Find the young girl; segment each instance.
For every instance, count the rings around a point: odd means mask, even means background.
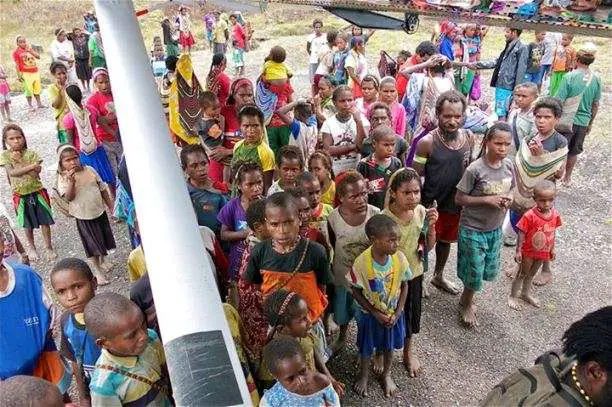
[[[411,377],[416,377],[422,370],[420,361],[414,352],[414,336],[420,332],[421,308],[423,285],[424,261],[426,254],[436,244],[436,238],[434,225],[438,217],[437,211],[434,207],[427,209],[420,204],[421,198],[421,183],[419,174],[412,168],[403,168],[391,176],[384,209],[382,213],[389,216],[398,224],[400,232],[399,249],[404,255],[408,261],[413,277],[408,283],[408,293],[404,309],[406,332],[403,354],[404,365]]]
[[[67,83],[67,70],[65,65],[60,62],[53,62],[50,67],[50,73],[54,76],[55,82],[50,84],[47,88],[48,95],[51,105],[54,110],[54,115],[56,122],[58,143],[63,144],[68,143],[67,135],[64,124],[64,117],[69,111],[66,99],[65,90]]]
[[[327,220],[329,241],[334,250],[332,268],[334,279],[334,289],[333,306],[334,320],[340,327],[339,335],[333,347],[336,352],[344,347],[349,323],[354,315],[354,302],[349,291],[348,277],[350,269],[354,261],[369,244],[365,231],[365,224],[371,217],[379,212],[378,208],[367,204],[367,193],[366,184],[363,178],[359,173],[352,171],[346,173],[337,186],[337,194],[341,204],[331,212]]]
[[[330,254],[328,242],[324,234],[317,228],[311,226],[312,211],[308,197],[304,189],[298,187],[289,189],[286,192],[293,196],[295,200],[300,220],[300,228],[299,233],[301,237],[314,241],[320,244],[325,248],[328,255]]]
[[[322,203],[321,198],[321,186],[317,177],[313,174],[308,172],[304,172],[297,177],[297,186],[305,191],[310,204],[311,211],[311,219],[310,226],[320,230],[325,234],[327,230],[326,223],[327,218],[334,208],[330,205]]]
[[[512,201],[510,190],[514,187],[515,181],[512,164],[509,160],[505,160],[512,142],[511,128],[506,122],[496,122],[485,134],[480,158],[469,165],[458,184],[455,199],[456,204],[463,207],[460,220],[458,243],[457,275],[463,282],[464,288],[460,301],[460,311],[461,321],[470,328],[478,325],[475,314],[474,297],[475,292],[481,290],[484,281],[494,281],[499,273],[502,236],[501,226],[507,209]]]
[[[404,308],[408,290],[408,282],[412,277],[408,262],[402,252],[398,251],[400,232],[397,223],[386,215],[374,215],[365,225],[365,232],[372,244],[355,261],[351,271],[351,291],[360,309],[356,317],[358,326],[357,345],[361,357],[359,378],[355,384],[354,389],[361,396],[367,396],[370,364],[370,360],[375,350],[383,353],[384,361],[382,376],[383,391],[386,397],[392,397],[398,389],[391,376],[391,365],[394,350],[404,347],[405,331]]]
[[[479,27],[474,22],[466,25],[463,31],[463,35],[460,40],[462,51],[462,62],[466,62],[473,64],[480,61],[482,37]],[[480,76],[478,72],[463,66],[460,72],[460,77],[461,81],[458,85],[460,92],[471,100],[478,100],[480,96]]]
[[[321,126],[325,121],[336,113],[336,109],[333,102],[332,97],[336,84],[331,76],[325,76],[320,78],[317,86],[318,92],[313,101],[318,124]]]
[[[245,247],[244,241],[249,234],[249,230],[246,220],[246,211],[252,203],[260,199],[263,194],[263,172],[258,164],[252,162],[238,163],[234,170],[235,174],[234,178],[237,190],[238,196],[230,200],[219,212],[218,219],[221,224],[220,239],[230,244],[229,259],[229,272],[230,280],[235,280],[237,275],[240,259]]]
[[[340,400],[330,380],[326,375],[308,367],[304,353],[300,345],[293,337],[280,337],[271,341],[264,349],[264,360],[272,375],[277,381],[272,388],[265,392],[260,403],[260,407],[310,406],[340,407]]]
[[[57,186],[58,192],[69,204],[69,214],[76,219],[76,226],[84,248],[86,256],[92,265],[99,285],[110,284],[104,275],[108,268],[103,262],[108,250],[115,250],[115,242],[106,211],[113,212],[114,204],[107,186],[93,168],[81,164],[78,151],[72,145],[61,145],[58,149],[58,173]]]
[[[361,87],[361,82],[368,72],[367,64],[367,60],[365,56],[365,41],[360,37],[353,37],[350,44],[351,49],[345,61],[345,68],[348,79],[347,84],[353,91],[354,98],[362,97],[363,93]]]
[[[176,22],[180,31],[179,42],[182,48],[182,52],[185,53],[190,54],[191,49],[195,43],[193,35],[191,32],[191,28],[192,24],[189,16],[187,7],[183,6],[180,6],[179,13],[176,18]]]
[[[392,127],[396,134],[401,138],[405,137],[406,127],[406,111],[402,105],[397,100],[397,92],[395,78],[389,76],[382,79],[380,85],[379,100],[387,105],[391,111],[392,119]]]
[[[0,111],[4,123],[8,123],[12,122],[10,111],[10,102],[11,104],[10,89],[7,80],[7,76],[2,66],[0,64]]]
[[[308,308],[307,304],[301,296],[297,293],[281,288],[271,294],[266,300],[264,304],[265,311],[271,330],[269,334],[270,339],[286,337],[294,338],[298,343],[304,354],[305,358],[306,368],[324,374],[341,397],[344,395],[344,385],[336,380],[331,374],[325,364],[324,356],[318,352],[316,345],[318,339],[311,329],[312,325],[308,317]],[[267,365],[264,370],[268,370]]]
[[[292,188],[296,186],[296,179],[300,173],[304,172],[304,161],[299,147],[291,145],[281,147],[277,155],[277,167],[279,179],[273,183],[267,192],[267,197],[277,192],[282,192],[288,188]]]
[[[50,225],[54,224],[51,209],[49,196],[40,179],[42,160],[36,152],[28,149],[24,133],[20,126],[10,124],[4,127],[2,135],[3,152],[0,156],[0,165],[6,170],[13,193],[13,201],[18,225],[24,228],[28,244],[28,254],[31,260],[37,260],[38,256],[34,240],[34,229],[41,228],[48,259],[53,261],[57,256],[52,246]]]
[[[346,85],[348,79],[345,66],[346,61],[350,51],[350,48],[348,47],[349,41],[349,35],[346,33],[339,33],[336,38],[336,52],[334,53],[333,60],[334,69],[332,75],[337,84],[342,85]]]
[[[336,187],[334,180],[334,175],[331,156],[324,150],[316,150],[310,157],[308,161],[308,170],[317,177],[321,186],[321,202],[328,205],[333,206],[335,201]]]
[[[520,290],[520,298],[535,307],[540,307],[540,301],[531,294],[531,287],[533,279],[539,268],[546,261],[551,261],[555,259],[555,230],[561,226],[561,217],[553,205],[556,192],[555,184],[548,180],[542,180],[534,188],[533,197],[537,206],[527,211],[521,218],[517,225],[519,232],[515,261],[520,264],[520,270],[513,282],[508,304],[513,309],[519,309],[518,300]]]
[[[339,86],[334,90],[332,98],[335,106],[337,110],[336,114],[325,121],[321,129],[324,149],[333,157],[333,170],[336,175],[346,171],[355,169],[360,157],[357,146],[365,137],[366,133],[365,127],[369,127],[369,124],[354,107],[354,102],[352,90],[346,86]]]
[[[357,108],[364,117],[367,117],[369,110],[370,106],[378,100],[379,82],[377,78],[373,75],[368,74],[362,79],[361,84],[361,89],[363,96],[355,100],[355,104]]]

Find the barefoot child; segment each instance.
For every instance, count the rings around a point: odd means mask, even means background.
[[[321,195],[320,199],[323,204],[333,206],[335,198],[336,188],[334,180],[334,176],[331,156],[324,150],[316,150],[310,157],[308,160],[308,169],[319,181],[321,188]]]
[[[202,117],[197,123],[196,128],[196,132],[199,136],[207,155],[210,156],[217,147],[222,146],[224,139],[225,120],[223,115],[220,114],[221,106],[218,98],[213,92],[204,91],[200,99],[200,106],[202,110]],[[231,157],[227,156],[221,162],[224,166],[223,181],[228,183],[230,179],[230,171]]]
[[[115,243],[106,210],[113,214],[114,204],[107,186],[93,168],[81,164],[77,150],[72,145],[63,145],[58,148],[58,169],[57,188],[59,195],[69,203],[68,210],[70,215],[75,218],[77,229],[87,257],[91,264],[99,285],[110,284],[104,275],[110,268],[104,264],[108,250],[115,250]]]
[[[280,337],[271,341],[264,349],[264,361],[269,368],[270,372],[277,381],[272,388],[265,392],[260,403],[260,407],[307,406],[317,406],[340,407],[340,400],[328,376],[308,367],[304,353],[300,345],[294,338],[286,337]]]
[[[0,112],[2,116],[2,119],[5,124],[12,122],[10,111],[10,105],[11,101],[10,92],[10,88],[7,81],[7,76],[2,66],[0,64]]]
[[[5,168],[13,194],[13,200],[18,226],[24,227],[28,245],[28,256],[34,261],[39,259],[34,240],[34,230],[40,227],[43,235],[48,260],[54,260],[57,256],[52,246],[50,225],[54,224],[51,209],[49,196],[40,179],[42,160],[36,152],[28,149],[24,133],[20,126],[10,124],[4,127],[2,135],[3,152],[0,156],[0,165]]]
[[[279,179],[273,183],[267,192],[267,197],[277,192],[281,192],[289,188],[294,188],[296,185],[296,179],[304,170],[304,162],[302,154],[300,150],[297,146],[289,146],[284,146],[279,150],[276,158],[277,168]]]
[[[330,205],[326,204],[321,201],[321,185],[318,178],[310,172],[304,172],[298,176],[296,184],[306,192],[309,200],[312,211],[310,227],[317,228],[325,234],[327,231],[326,222],[329,215],[334,208]]]
[[[145,400],[150,402],[146,405],[165,406],[173,405],[168,392],[169,383],[164,352],[161,341],[153,330],[147,329],[143,313],[135,303],[117,293],[102,293],[95,296],[85,307],[84,318],[89,331],[102,351],[92,375],[90,385],[92,406],[123,405]]]
[[[421,198],[421,180],[417,172],[411,168],[403,168],[395,173],[389,181],[388,197],[383,213],[389,216],[398,224],[401,235],[399,243],[399,250],[406,256],[414,277],[408,282],[408,292],[404,310],[406,331],[406,335],[403,352],[403,363],[411,378],[420,374],[422,367],[421,363],[414,350],[415,335],[420,332],[421,318],[421,305],[423,294],[423,284],[424,262],[426,254],[436,244],[436,237],[434,225],[438,217],[437,211],[434,207],[427,209],[420,204]]]
[[[249,231],[246,219],[246,212],[251,204],[260,199],[263,194],[263,174],[261,168],[258,164],[251,162],[247,162],[239,165],[234,170],[235,174],[234,177],[238,196],[232,199],[221,209],[217,218],[221,224],[220,237],[221,241],[225,241],[230,245],[229,256],[229,274],[230,280],[236,279],[241,257],[245,247],[244,240],[249,236]]]
[[[94,297],[97,286],[97,281],[89,266],[83,261],[77,258],[64,258],[56,263],[51,272],[50,279],[52,287],[61,305],[66,310],[60,319],[62,337],[60,350],[63,356],[70,361],[75,379],[80,404],[91,405],[91,401],[89,393],[89,384],[96,362],[101,354],[101,350],[85,326],[83,312],[88,302]]]
[[[56,81],[47,87],[48,96],[52,107],[54,111],[54,117],[56,121],[57,137],[59,144],[63,144],[68,143],[68,140],[64,124],[64,117],[69,112],[66,97],[65,90],[67,83],[67,67],[61,62],[53,62],[50,67],[50,72]]]
[[[543,180],[536,185],[533,192],[536,207],[529,210],[523,215],[517,225],[519,236],[515,259],[521,266],[518,274],[513,282],[508,304],[511,308],[519,310],[518,299],[520,290],[520,298],[535,307],[540,307],[540,301],[531,294],[531,287],[534,276],[544,261],[551,261],[555,259],[555,230],[561,226],[561,218],[554,206],[554,200],[556,193],[556,185],[551,181]]]
[[[494,281],[499,273],[502,236],[501,227],[506,211],[512,200],[510,192],[514,185],[514,173],[511,161],[505,160],[512,142],[511,127],[503,122],[496,122],[485,134],[480,158],[469,165],[458,185],[455,200],[456,204],[463,207],[460,220],[458,247],[457,275],[464,285],[464,289],[460,299],[460,311],[461,321],[469,327],[477,326],[474,301],[475,292],[481,290],[484,281]]]
[[[302,297],[298,294],[281,288],[277,290],[268,297],[264,304],[265,311],[271,330],[269,334],[270,340],[277,338],[288,337],[294,338],[298,342],[304,353],[307,368],[322,373],[328,378],[335,390],[339,393],[341,397],[344,395],[344,385],[336,380],[334,378],[326,367],[324,357],[316,348],[317,338],[311,329],[312,325],[308,317],[308,306]],[[267,372],[268,367],[264,365]]]
[[[397,136],[393,129],[387,126],[379,126],[373,132],[371,136],[374,152],[369,156],[360,160],[357,166],[357,170],[367,181],[368,203],[380,209],[384,207],[385,194],[387,189],[389,178],[404,165],[398,158],[394,156],[395,147]]]
[[[379,213],[379,209],[367,203],[367,189],[365,180],[359,173],[352,171],[346,173],[337,186],[337,195],[340,201],[340,205],[332,211],[327,220],[329,241],[334,250],[332,268],[334,279],[333,308],[334,320],[340,327],[339,335],[333,347],[335,351],[341,350],[345,345],[349,323],[353,317],[355,305],[349,289],[348,276],[355,259],[368,247],[369,241],[365,231],[366,222],[374,215]]]
[[[398,389],[391,376],[391,365],[394,350],[404,347],[405,331],[404,308],[408,289],[408,282],[412,277],[408,262],[403,254],[399,250],[400,231],[396,222],[386,215],[376,214],[366,223],[365,231],[372,244],[355,261],[351,271],[351,290],[355,300],[359,305],[359,311],[356,317],[358,326],[357,345],[361,359],[359,377],[353,389],[361,396],[367,396],[370,364],[370,360],[375,350],[383,352],[384,364],[382,375],[383,392],[386,398],[393,396]]]

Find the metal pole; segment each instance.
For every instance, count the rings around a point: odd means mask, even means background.
[[[212,270],[205,257],[195,216],[187,191],[185,180],[172,144],[147,54],[131,0],[94,0],[103,40],[117,114],[141,231],[159,324],[161,331],[175,400],[179,406],[219,406],[252,405],[242,370],[224,314]]]

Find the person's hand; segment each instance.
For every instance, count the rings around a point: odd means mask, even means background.
[[[490,195],[492,196],[488,196],[484,197],[484,203],[490,206],[501,209],[506,209],[505,202],[507,198],[499,195]]]
[[[519,247],[515,254],[514,258],[515,262],[520,264],[522,261],[522,251],[521,253],[520,249]]]
[[[430,227],[436,223],[438,219],[439,215],[437,209],[432,207],[426,210],[426,218],[428,219]]]
[[[333,377],[330,375],[328,377],[332,385],[332,386],[340,398],[343,398],[345,393],[345,385],[341,382],[337,380]]]
[[[535,138],[530,141],[528,146],[529,146],[530,151],[534,156],[538,156],[542,155],[546,152],[545,151],[542,144],[540,140],[536,138]]]
[[[76,168],[74,168],[72,169],[67,171],[66,175],[69,180],[73,182],[75,181]]]
[[[434,55],[428,59],[427,64],[428,67],[433,67],[439,65],[444,65],[449,62],[448,58],[446,56],[440,55]]]
[[[312,99],[312,101],[315,107],[317,107],[317,108],[321,106],[321,98],[317,93]]]
[[[379,311],[375,311],[373,314],[376,319],[381,325],[386,326],[388,325],[389,320],[389,316]]]
[[[210,156],[211,159],[218,162],[231,155],[232,151],[233,150],[220,146],[215,148],[212,152]]]
[[[386,325],[385,326],[389,328],[393,327],[397,322],[401,314],[401,310],[396,310],[400,312],[395,312],[393,315],[389,316],[388,317],[388,321]]]
[[[39,164],[38,164],[33,168],[33,172],[37,174],[37,175],[41,173],[42,169],[42,166]]]
[[[550,260],[553,261],[556,259],[556,251],[553,249],[551,249],[550,254]]]
[[[29,256],[25,252],[20,254],[20,260],[22,264],[27,265],[29,266],[30,264],[29,260]]]
[[[361,119],[361,114],[359,110],[358,110],[356,106],[354,106],[351,111],[353,117],[355,121],[360,121]]]

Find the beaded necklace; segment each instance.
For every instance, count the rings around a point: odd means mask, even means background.
[[[585,400],[592,406],[593,404],[591,397],[587,395],[581,384],[578,380],[577,375],[577,370],[578,362],[576,361],[573,365],[571,370],[572,378],[576,387]]]

